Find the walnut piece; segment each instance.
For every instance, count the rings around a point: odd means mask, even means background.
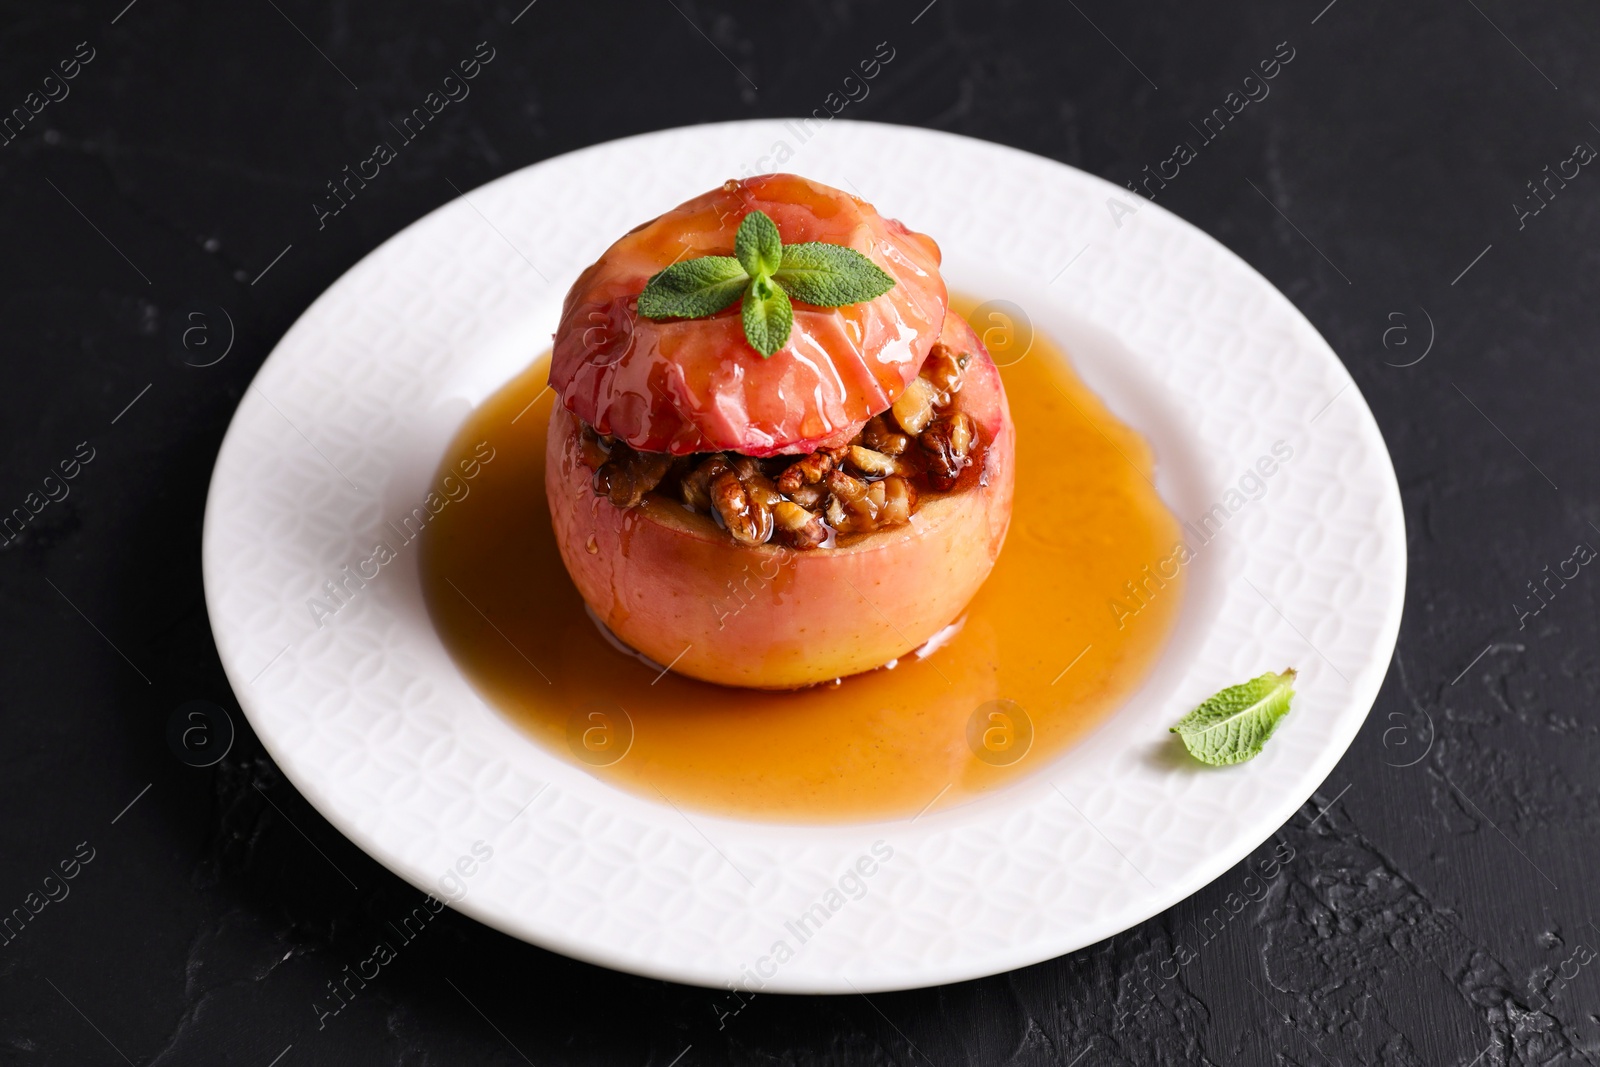
[[[712,479],[729,468],[728,463],[720,454],[714,454],[703,462],[680,482],[680,497],[685,505],[696,511],[708,513],[712,510],[712,502],[710,492],[710,484]]]
[[[861,443],[870,449],[888,456],[899,456],[909,447],[910,439],[905,435],[891,430],[883,415],[874,415],[864,426],[861,436]]]
[[[926,377],[940,396],[935,402],[940,407],[948,406],[961,388],[961,379],[965,364],[964,359],[948,346],[938,342],[933,347],[921,370],[921,376]]]
[[[771,509],[751,494],[737,472],[730,467],[711,480],[710,491],[713,506],[734,539],[743,545],[760,545],[770,540],[773,532],[773,517]]]
[[[890,476],[880,483],[884,487],[885,499],[879,520],[886,526],[900,525],[910,521],[911,514],[916,505],[917,493],[913,484],[900,476]]]
[[[886,476],[897,472],[898,466],[894,458],[872,449],[857,445],[850,445],[847,457],[849,464],[861,473],[871,476]]]
[[[672,457],[663,453],[638,452],[619,442],[614,444],[607,459],[594,473],[593,483],[596,492],[605,494],[614,506],[626,508],[638,505],[646,494],[658,485],[672,465]]]
[[[934,489],[947,492],[954,486],[962,471],[971,461],[971,451],[976,438],[975,423],[965,412],[957,412],[935,422],[917,438],[924,455],[927,476]]]
[[[784,536],[784,540],[794,548],[805,550],[816,548],[827,539],[828,531],[817,514],[785,499],[773,506],[774,521]]]
[[[908,434],[920,434],[934,417],[933,401],[935,397],[935,389],[927,379],[919,377],[911,382],[891,406],[891,411],[898,425]]]
[[[777,481],[777,486],[780,491],[791,496],[804,486],[817,484],[822,481],[833,468],[833,458],[828,452],[818,451],[802,457],[784,470]]]

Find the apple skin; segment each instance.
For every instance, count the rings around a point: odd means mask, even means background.
[[[835,548],[799,551],[776,544],[739,546],[708,517],[655,496],[633,509],[618,509],[591,489],[592,472],[578,460],[578,420],[560,404],[554,405],[548,433],[546,485],[555,536],[570,576],[595,615],[624,643],[678,673],[718,684],[764,689],[794,689],[870,670],[907,654],[957,619],[987,577],[1002,547],[1013,509],[1015,434],[999,373],[968,323],[952,312],[946,315],[940,340],[975,356],[964,374],[960,407],[974,418],[984,446],[980,460],[967,468],[951,492],[926,495],[909,524],[844,539]]]
[[[758,457],[840,445],[855,436],[869,416],[889,407],[919,371],[945,317],[948,300],[937,244],[848,193],[793,174],[768,174],[727,182],[624,234],[577,278],[567,295],[553,345],[550,381],[565,407],[595,428],[641,450],[679,455],[727,450]],[[851,248],[889,274],[896,284],[876,299],[830,308],[794,302],[792,328],[782,348],[762,358],[745,338],[739,301],[708,318],[650,320],[637,314],[637,300],[651,276],[686,257],[733,255],[738,224],[756,209],[769,215],[786,245],[815,242]]]

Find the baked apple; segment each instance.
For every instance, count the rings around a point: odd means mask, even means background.
[[[798,688],[881,667],[919,648],[957,619],[992,569],[1009,525],[1014,485],[1014,433],[999,373],[970,325],[948,309],[937,245],[851,195],[791,174],[729,182],[628,233],[581,275],[567,296],[553,351],[550,383],[559,396],[548,428],[546,485],[555,535],[567,570],[593,613],[621,642],[679,673],[719,684],[770,689]]]

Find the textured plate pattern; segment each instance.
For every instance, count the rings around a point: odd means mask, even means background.
[[[1062,954],[1116,933],[1189,895],[1259,845],[1312,793],[1350,743],[1374,700],[1398,632],[1406,548],[1396,480],[1373,419],[1334,353],[1278,291],[1219,244],[1152,203],[1068,167],[998,146],[928,131],[835,121],[801,143],[795,124],[749,122],[666,131],[569,154],[505,177],[439,209],[379,248],[331,287],[286,335],[241,403],[216,465],[206,517],[203,565],[210,615],[226,671],[252,724],[286,774],[335,825],[413,885],[440,893],[438,881],[479,840],[494,850],[455,906],[508,933],[604,965],[675,980],[808,992],[866,992],[972,978]],[[909,821],[835,828],[777,828],[688,813],[621,794],[528,742],[475,695],[435,637],[422,606],[413,544],[366,583],[346,577],[425,500],[438,456],[468,411],[547,343],[567,282],[620,232],[746,168],[783,141],[794,154],[785,167],[858,193],[941,242],[952,289],[1012,298],[1076,353],[1089,380],[1157,444],[1163,492],[1183,518],[1198,519],[1281,440],[1294,456],[1199,554],[1178,635],[1150,685],[1082,745],[1004,795]],[[1213,773],[1168,759],[1166,726],[1217,688],[1290,663],[1302,669],[1296,706],[1262,756],[1242,768]],[[816,932],[802,940],[792,927],[874,844],[893,855]],[[1113,338],[1136,367],[1093,358],[1089,337]],[[334,615],[312,613],[309,599],[340,605]],[[780,940],[794,957],[769,958]]]

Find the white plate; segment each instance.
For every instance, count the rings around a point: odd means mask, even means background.
[[[797,992],[864,992],[939,984],[1004,971],[1087,946],[1158,913],[1217,877],[1269,837],[1319,786],[1357,733],[1384,678],[1402,611],[1406,545],[1396,478],[1371,413],[1331,349],[1281,293],[1216,241],[1129,190],[1021,151],[925,130],[835,120],[811,132],[796,123],[754,121],[676,129],[600,145],[520,170],[444,206],[378,248],[323,294],[278,344],[240,405],[216,463],[204,527],[204,585],[218,649],[241,706],[279,767],[334,825],[406,881],[456,901],[456,908],[511,935],[609,967],[690,983]],[[320,627],[307,605],[425,497],[444,448],[469,411],[548,343],[567,284],[619,234],[679,202],[756,167],[796,171],[858,194],[939,241],[952,290],[1013,300],[1071,353],[1090,384],[1157,449],[1162,494],[1183,520],[1206,514],[1281,440],[1294,453],[1197,556],[1177,631],[1149,683],[1094,734],[1032,777],[988,799],[908,820],[839,827],[783,827],[689,813],[622,793],[535,745],[482,700],[457,669],[428,621],[412,546]],[[1167,726],[1216,689],[1289,664],[1302,670],[1294,709],[1259,759],[1220,772],[1172,758]],[[875,845],[893,855],[860,879],[844,877]],[[827,918],[802,941],[792,923],[820,903]]]

